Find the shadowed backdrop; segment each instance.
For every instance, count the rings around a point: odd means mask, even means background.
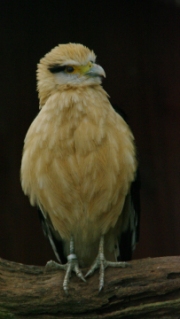
[[[19,178],[19,174],[24,137],[30,124],[38,112],[38,99],[36,89],[36,66],[40,58],[58,43],[79,42],[94,50],[97,56],[97,60],[105,70],[107,76],[103,85],[111,97],[111,101],[124,110],[127,115],[136,139],[139,155],[142,184],[141,195],[141,208],[142,212],[140,241],[133,258],[151,257],[180,254],[180,134],[179,130],[180,122],[180,7],[177,1],[137,1],[133,0],[107,1],[92,0],[91,2],[67,0],[35,2],[29,0],[25,1],[8,1],[3,0],[0,4],[0,37],[1,77],[0,94],[1,98],[0,115],[0,257],[23,263],[41,265],[54,256],[47,240],[44,238],[36,209],[31,207],[28,200],[22,192]]]

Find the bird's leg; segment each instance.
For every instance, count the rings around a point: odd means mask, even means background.
[[[63,288],[66,294],[68,294],[68,286],[72,270],[73,271],[74,271],[79,278],[86,282],[86,281],[79,267],[78,261],[77,257],[74,252],[74,242],[73,237],[71,237],[70,242],[70,253],[67,257],[68,262],[65,264],[59,264],[53,261],[49,261],[46,265],[46,268],[49,268],[62,269],[66,271],[63,283]]]
[[[124,268],[132,265],[126,262],[114,262],[108,261],[105,259],[104,252],[104,236],[101,236],[100,241],[99,247],[99,251],[97,256],[94,262],[89,270],[85,276],[86,277],[94,273],[94,271],[98,268],[100,268],[99,287],[99,291],[101,291],[104,285],[104,272],[105,270],[108,266],[117,268],[119,267]]]

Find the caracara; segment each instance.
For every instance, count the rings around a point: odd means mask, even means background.
[[[67,270],[62,288],[67,292],[70,274],[73,270],[84,282],[85,279],[80,268],[91,267],[86,276],[92,274],[96,268],[100,267],[100,278],[99,289],[102,289],[104,282],[104,270],[107,266],[122,267],[128,265],[121,260],[129,259],[137,241],[138,219],[138,205],[133,205],[133,187],[136,182],[137,162],[133,134],[122,116],[117,113],[109,102],[108,95],[101,86],[102,78],[106,76],[104,69],[95,63],[96,59],[94,52],[80,44],[59,44],[43,57],[38,65],[37,74],[37,85],[40,103],[40,111],[32,123],[25,138],[21,169],[21,180],[23,191],[29,198],[32,205],[39,207],[44,230],[49,239],[59,263],[59,268]]]

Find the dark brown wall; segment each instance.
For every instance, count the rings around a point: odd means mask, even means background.
[[[159,1],[92,1],[88,2],[83,0],[45,1],[7,1],[3,0],[0,4],[0,54],[1,58],[0,87],[0,198],[0,257],[24,263],[44,264],[53,255],[47,241],[44,239],[35,208],[31,208],[27,198],[22,193],[19,180],[19,172],[24,136],[31,122],[38,112],[38,104],[35,75],[36,65],[40,58],[53,47],[59,43],[80,42],[95,50],[100,64],[106,69],[107,78],[103,84],[111,97],[111,101],[119,105],[129,115],[129,119],[135,135],[139,152],[142,181],[142,217],[140,242],[135,253],[136,258],[151,256],[176,255],[180,254],[180,135],[179,131],[180,117],[180,7]]]

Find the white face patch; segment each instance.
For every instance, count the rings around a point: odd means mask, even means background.
[[[77,84],[78,83],[78,79],[82,78],[81,77],[81,75],[77,73],[71,74],[70,72],[69,74],[65,72],[60,72],[55,74],[54,75],[56,80],[58,84],[62,85],[66,84],[70,83],[68,84],[73,84],[73,82]],[[81,82],[80,80],[79,82]]]
[[[62,85],[66,85],[68,84],[76,86],[80,84],[83,85],[100,84],[101,84],[102,80],[99,76],[95,77],[86,76],[86,74],[83,75],[83,74],[77,71],[73,73],[69,73],[65,71],[60,71],[62,72],[54,73],[54,77],[57,84]],[[71,65],[72,67],[74,66],[72,65]]]

